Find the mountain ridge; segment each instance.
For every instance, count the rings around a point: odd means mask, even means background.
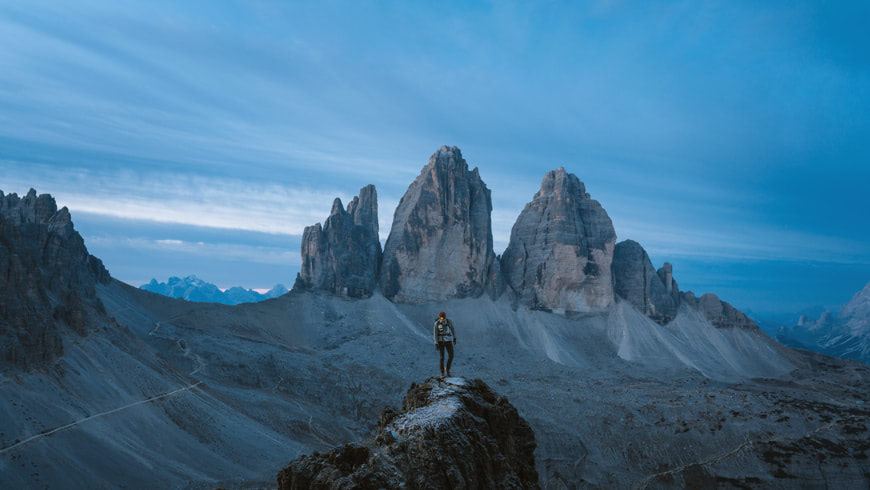
[[[855,293],[847,303],[837,311],[823,309],[814,315],[802,314],[794,324],[781,326],[775,333],[776,338],[783,344],[802,349],[810,350],[837,357],[856,360],[870,364],[870,281],[862,289]]]
[[[214,284],[203,280],[193,274],[184,277],[170,276],[166,282],[159,282],[156,278],[152,278],[150,282],[140,285],[139,289],[173,298],[196,302],[217,303],[231,305],[263,301],[277,297],[288,292],[287,288],[282,284],[277,284],[264,294],[252,289],[243,288],[239,286],[235,286],[222,290]]]

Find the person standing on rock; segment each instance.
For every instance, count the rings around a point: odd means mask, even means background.
[[[441,377],[452,376],[450,371],[454,354],[454,346],[456,343],[456,337],[454,327],[452,321],[446,317],[446,313],[442,311],[435,322],[433,330],[433,337],[436,349],[440,355],[440,369]],[[445,349],[447,353],[447,363],[445,368]]]

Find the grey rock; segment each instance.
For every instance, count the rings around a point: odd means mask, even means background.
[[[689,291],[681,294],[682,301],[702,312],[707,319],[715,326],[719,328],[740,328],[750,330],[758,330],[758,327],[753,320],[727,302],[723,301],[716,295],[712,293],[703,294],[700,298],[696,297],[693,292]]]
[[[567,173],[563,167],[549,172],[544,176],[540,189],[525,207],[512,229],[509,245],[501,258],[501,267],[508,284],[523,302],[533,308],[569,312],[586,312],[604,309],[614,302],[611,271],[616,235],[610,218],[598,201],[591,199],[583,184],[575,175]]]
[[[777,332],[777,340],[786,345],[819,352],[827,355],[861,361],[870,365],[870,282],[863,289],[855,294],[852,298],[839,312],[823,311],[817,316],[801,315],[795,325],[781,326]]]
[[[48,194],[38,195],[32,188],[22,199],[16,194],[5,195],[0,190],[0,342],[3,359],[8,365],[28,369],[51,361],[63,353],[62,333],[66,328],[84,336],[99,318],[105,320],[103,305],[96,296],[95,284],[108,282],[111,278],[100,260],[89,254],[80,235],[75,230],[67,207],[58,210],[54,199]]]
[[[843,319],[849,331],[849,334],[855,336],[865,336],[870,337],[870,282],[862,290],[856,293],[853,297],[842,309],[838,316]]]
[[[340,199],[335,198],[330,215],[322,227],[320,223],[304,228],[302,243],[302,266],[294,287],[329,291],[340,296],[353,297],[369,297],[376,288],[382,253],[378,233],[377,193],[373,184],[360,189],[359,196],[354,197],[345,210]]]
[[[663,325],[671,321],[676,315],[679,304],[679,293],[677,285],[673,279],[672,266],[666,262],[660,270],[656,272],[647,253],[638,242],[631,240],[626,240],[616,244],[612,266],[615,293],[633,305],[639,310],[657,322]]]
[[[278,490],[377,488],[388,489],[422,488],[533,489],[540,488],[534,455],[536,444],[532,429],[507,399],[496,394],[480,379],[468,382],[461,378],[448,378],[444,381],[431,378],[421,385],[413,384],[407,394],[401,412],[388,408],[382,413],[376,438],[365,445],[347,444],[323,454],[317,453],[296,459],[277,475]]]
[[[490,192],[480,177],[478,169],[469,170],[459,148],[443,146],[430,157],[429,161],[401,199],[395,213],[390,234],[384,248],[383,268],[380,282],[382,293],[397,302],[418,303],[462,297],[477,297],[488,291],[495,296],[501,292],[498,267],[493,249],[491,218],[492,209]]]

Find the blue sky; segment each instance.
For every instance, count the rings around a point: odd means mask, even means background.
[[[870,174],[870,40],[862,31],[870,10],[861,2],[564,2],[310,2],[6,2],[0,4],[0,187],[5,192],[48,191],[69,208],[89,247],[119,279],[138,284],[156,276],[196,274],[219,285],[267,288],[278,282],[291,284],[299,265],[298,246],[302,227],[324,219],[335,196],[347,199],[368,182],[379,187],[382,235],[386,236],[396,203],[432,152],[442,144],[458,145],[492,190],[496,252],[503,250],[515,217],[537,189],[543,172],[564,164],[609,211],[620,239],[638,239],[658,264],[671,260],[682,289],[716,292],[741,307],[771,312],[842,303],[870,279],[870,219],[867,215]]]

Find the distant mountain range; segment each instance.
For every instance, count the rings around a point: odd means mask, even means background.
[[[791,347],[801,348],[818,352],[832,356],[857,360],[870,364],[870,282],[862,290],[855,294],[851,300],[838,312],[825,310],[802,314],[798,318],[796,323],[779,327],[775,335],[780,342]]]
[[[149,283],[141,285],[140,289],[170,297],[196,302],[217,303],[231,305],[246,303],[252,303],[278,297],[289,291],[283,284],[278,284],[265,293],[260,293],[254,290],[236,286],[222,290],[214,284],[205,281],[194,275],[190,275],[183,278],[172,276],[165,282],[159,282],[153,278]]]

